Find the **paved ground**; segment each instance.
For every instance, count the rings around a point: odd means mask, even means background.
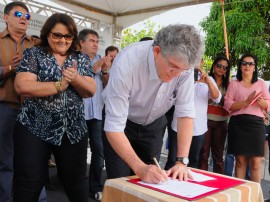
[[[50,180],[52,185],[55,190],[52,191],[47,189],[47,202],[69,202],[69,201],[63,189],[61,182],[60,182],[58,177],[56,168],[50,168],[49,170]],[[87,173],[88,175],[90,162],[91,157],[91,153],[88,147],[88,160],[87,158],[88,168]],[[103,176],[103,182],[105,182],[106,178],[106,172],[104,169]],[[90,196],[89,197],[89,202],[95,202],[97,201]],[[88,185],[88,178],[86,178],[87,183]]]

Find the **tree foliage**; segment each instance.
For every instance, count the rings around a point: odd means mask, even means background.
[[[121,48],[123,48],[131,43],[140,41],[140,39],[147,36],[150,37],[154,38],[158,30],[161,29],[161,26],[154,22],[151,22],[148,18],[148,20],[143,21],[143,29],[139,30],[139,31],[135,29],[129,28],[123,30],[122,37]]]
[[[260,73],[264,78],[269,79],[270,61],[270,0],[247,0],[243,1],[235,0],[227,0],[224,5],[226,21],[228,44],[230,51],[230,58],[233,65],[236,65],[237,59],[243,54],[248,53],[252,53],[257,56],[258,60]],[[209,16],[204,19],[200,24],[206,35],[206,49],[205,54],[213,59],[215,58],[217,54],[224,54],[224,46],[225,48],[222,20],[222,8],[220,2],[216,2],[212,4]]]

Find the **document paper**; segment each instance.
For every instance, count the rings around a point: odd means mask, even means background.
[[[170,177],[168,181],[161,184],[152,184],[146,183],[142,181],[138,182],[140,184],[145,185],[149,187],[170,193],[177,195],[179,195],[183,197],[192,198],[203,194],[217,189],[217,188],[208,187],[203,185],[196,184],[189,182],[176,180],[172,180]]]
[[[192,181],[195,182],[202,182],[210,180],[214,180],[217,178],[212,177],[202,174],[194,172],[190,170],[189,169],[189,173],[192,175],[193,179]]]
[[[166,182],[158,184],[152,184],[146,183],[137,178],[132,179],[128,180],[129,182],[151,189],[170,195],[187,200],[196,200],[221,191],[245,183],[243,180],[235,179],[229,177],[216,174],[207,172],[201,172],[198,170],[192,170],[194,169],[188,171],[193,177],[193,179],[186,182],[187,181],[172,180],[171,178]]]

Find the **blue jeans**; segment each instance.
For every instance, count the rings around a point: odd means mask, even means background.
[[[42,202],[46,202],[47,201],[46,198],[46,193],[45,186],[44,186],[41,191],[39,198],[39,200],[37,201]]]
[[[102,173],[104,165],[104,155],[103,146],[102,135],[103,129],[102,124],[102,120],[92,119],[93,120],[88,120],[86,121],[88,129],[90,147],[92,155],[91,156],[91,160],[89,174],[89,192],[93,194],[97,192],[101,192],[103,188],[102,179]]]
[[[4,103],[0,103],[0,201],[3,202],[10,202],[11,200],[11,195],[13,180],[13,157],[14,153],[13,144],[13,135],[14,127],[18,112],[18,109],[14,109],[9,106],[9,105]]]
[[[235,159],[234,155],[232,154],[226,154],[224,166],[224,174],[228,176],[233,176],[234,163]]]
[[[233,172],[234,166],[235,156],[232,154],[226,154],[224,166],[224,174],[229,176],[233,176]],[[248,180],[250,180],[250,168],[249,163],[247,163],[246,172],[246,177],[244,177]]]

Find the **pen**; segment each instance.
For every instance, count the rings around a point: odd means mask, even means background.
[[[158,168],[162,170],[156,158],[154,156],[153,160],[155,164]],[[167,180],[165,183],[168,184]],[[160,183],[162,183],[161,181]]]
[[[153,159],[156,166],[162,170],[156,158],[154,157]]]

